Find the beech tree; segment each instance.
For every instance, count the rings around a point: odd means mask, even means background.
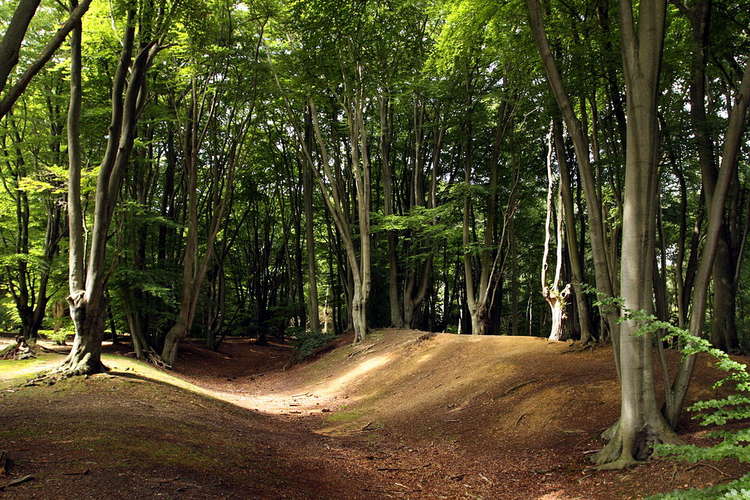
[[[72,41],[71,74],[71,97],[68,114],[68,145],[69,167],[68,196],[69,244],[69,298],[70,312],[76,331],[73,347],[65,362],[57,370],[64,375],[76,375],[96,373],[105,369],[101,361],[101,346],[105,315],[104,292],[110,272],[107,268],[106,249],[109,229],[118,199],[121,183],[135,139],[136,124],[147,98],[146,73],[159,51],[163,49],[175,5],[162,5],[158,10],[149,2],[127,4],[121,52],[112,85],[111,118],[106,148],[97,177],[93,225],[90,236],[90,246],[85,246],[81,197],[81,158],[79,130],[82,90],[81,86],[80,27]]]

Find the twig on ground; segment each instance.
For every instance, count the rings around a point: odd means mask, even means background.
[[[63,472],[62,474],[65,476],[70,476],[87,475],[90,473],[90,469],[86,469],[82,471],[77,471]]]
[[[710,464],[702,463],[698,463],[686,469],[686,471],[689,471],[694,469],[700,466],[702,466],[710,468],[718,472],[724,476],[726,477],[730,477],[731,476],[718,468]]]
[[[532,384],[538,381],[538,379],[531,379],[517,384],[511,387],[495,398],[496,400],[506,396],[523,387],[527,385]]]
[[[429,463],[428,463],[426,464],[421,466],[409,468],[382,467],[377,469],[379,471],[400,471],[409,472],[418,470],[429,467],[433,464]]]
[[[0,491],[4,490],[6,488],[22,484],[31,480],[34,479],[34,475],[28,475],[21,477],[11,481],[4,485],[0,485]]]

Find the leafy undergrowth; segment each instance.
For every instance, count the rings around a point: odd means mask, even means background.
[[[175,372],[165,372],[126,357],[107,355],[108,374],[69,380],[51,386],[8,388],[63,358],[50,354],[29,362],[0,362],[0,450],[7,450],[15,462],[8,480],[31,474],[35,479],[6,489],[7,498],[51,498],[62,490],[77,498],[130,498],[159,496],[189,498],[533,498],[556,499],[636,498],[677,488],[703,487],[737,477],[746,471],[733,462],[691,466],[662,459],[624,472],[594,472],[587,467],[586,454],[600,446],[597,436],[617,416],[617,386],[609,349],[572,353],[566,345],[532,338],[435,336],[409,331],[380,331],[357,346],[343,346],[308,363],[284,371],[294,352],[285,346],[260,347],[245,341],[229,341],[218,355],[191,345],[184,349]],[[691,397],[709,397],[714,373],[699,360],[698,387]],[[702,430],[689,423],[685,437],[690,443],[704,440]]]

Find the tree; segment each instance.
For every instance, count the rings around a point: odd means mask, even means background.
[[[78,26],[81,19],[91,5],[92,0],[85,0],[73,7],[67,20],[57,31],[37,57],[19,77],[15,83],[6,91],[0,102],[0,119],[7,115],[13,105],[25,91],[31,81],[47,63],[65,40],[68,34]],[[15,10],[0,44],[0,96],[4,90],[11,73],[18,63],[22,44],[31,20],[35,16],[41,0],[21,0]]]
[[[84,245],[83,214],[81,200],[81,156],[78,124],[80,120],[81,98],[81,71],[79,34],[72,42],[71,79],[71,98],[68,117],[69,184],[68,189],[69,235],[69,297],[70,313],[76,329],[74,345],[65,361],[56,371],[64,376],[97,373],[105,369],[101,361],[101,346],[105,315],[104,292],[110,272],[107,268],[106,249],[109,229],[117,202],[121,183],[135,138],[136,125],[147,96],[145,75],[154,58],[163,47],[172,11],[162,7],[159,12],[161,16],[138,24],[139,16],[147,17],[153,14],[150,3],[128,5],[121,53],[112,84],[111,119],[106,149],[98,172],[94,209],[94,219],[89,249]]]

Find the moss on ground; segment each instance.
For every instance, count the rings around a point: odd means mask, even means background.
[[[39,373],[52,367],[63,359],[63,355],[45,353],[40,355],[36,358],[23,360],[4,360],[0,361],[0,390],[20,385],[32,378]]]
[[[361,409],[357,409],[357,410],[339,411],[332,414],[326,417],[326,421],[333,423],[347,423],[355,421],[359,419],[365,415],[365,411]]]

